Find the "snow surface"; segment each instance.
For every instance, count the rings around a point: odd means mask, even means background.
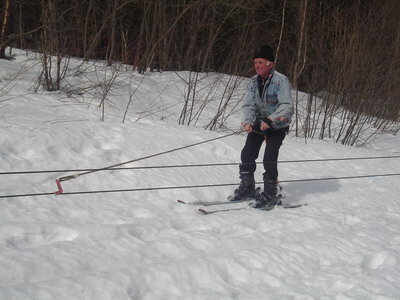
[[[298,179],[396,173],[400,172],[400,159],[392,159],[290,163],[281,163],[279,167],[287,202],[307,201],[309,206],[288,210],[259,211],[251,208],[206,216],[199,213],[196,206],[179,204],[175,201],[224,200],[233,190],[235,186],[93,194],[0,198],[0,299],[290,299],[400,299],[400,176],[321,181],[289,182]],[[65,89],[99,81],[99,74],[110,75],[102,63],[92,64],[98,73],[67,77],[64,93],[34,91],[40,68],[37,56],[19,51],[14,61],[0,61],[0,172],[94,168],[100,168],[207,140],[230,133],[206,131],[201,128],[213,117],[212,101],[194,126],[177,125],[182,106],[185,85],[181,79],[189,74],[171,72],[138,74],[122,69],[112,91],[108,96],[104,122],[100,121],[99,90],[95,90],[91,99],[86,96],[67,97]],[[93,173],[62,183],[65,192],[229,183],[238,183],[238,166],[173,168],[109,171]],[[285,140],[280,155],[280,161],[292,160],[399,155],[399,136],[383,135],[366,149],[344,146],[325,141],[299,139],[290,134]],[[241,134],[130,164],[128,166],[154,166],[238,162],[245,135]],[[74,172],[0,175],[0,196],[21,194],[56,192],[55,179]],[[227,123],[232,130],[239,127],[240,117],[234,104]],[[140,85],[127,114],[127,119],[122,123],[124,111],[133,89]],[[205,87],[220,78],[218,74],[208,74]],[[245,202],[220,207],[246,207]],[[261,167],[257,171],[257,181],[261,181]]]

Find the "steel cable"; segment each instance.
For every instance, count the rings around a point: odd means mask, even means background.
[[[230,186],[235,186],[240,184],[238,183],[227,183],[223,184],[216,184],[194,185],[177,186],[157,187],[138,188],[130,189],[120,189],[108,190],[86,191],[65,192],[61,194],[63,195],[93,194],[105,193],[128,192],[150,191],[159,190],[185,189],[194,188],[202,188]],[[314,181],[335,180],[351,179],[370,178],[379,177],[400,176],[400,173],[390,173],[386,174],[359,175],[351,176],[331,177],[319,178],[299,179],[283,180],[278,181],[281,183],[308,182]],[[12,198],[23,197],[42,196],[53,195],[56,193],[29,193],[31,194],[8,195],[0,195],[0,199],[3,198]],[[262,184],[262,182],[258,182],[255,184]]]
[[[177,168],[207,167],[224,166],[233,166],[240,165],[240,162],[232,162],[230,163],[218,163],[198,164],[164,165],[148,166],[126,167],[122,168],[122,167],[107,168],[99,169],[89,169],[91,168],[83,169],[71,169],[49,170],[42,170],[20,171],[16,171],[0,172],[0,175],[15,175],[32,174],[55,173],[77,172],[102,171],[132,170],[154,169]],[[337,158],[317,159],[293,160],[288,160],[278,161],[279,164],[290,163],[299,163],[322,162],[343,161],[362,160],[385,159],[389,159],[400,158],[400,156],[397,156],[366,157]],[[261,164],[264,162],[256,162],[256,164]]]

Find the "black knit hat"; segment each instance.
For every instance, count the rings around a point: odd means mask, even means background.
[[[272,47],[269,45],[263,45],[259,47],[259,49],[255,52],[254,57],[255,58],[263,58],[268,60],[269,61],[274,62],[275,60],[275,58]]]

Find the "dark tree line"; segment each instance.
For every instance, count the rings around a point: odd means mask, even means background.
[[[67,56],[106,60],[110,66],[116,61],[131,65],[140,72],[147,70],[187,70],[199,72],[220,72],[230,74],[248,76],[252,74],[252,54],[258,45],[268,43],[277,49],[277,69],[288,75],[294,88],[311,94],[307,104],[308,114],[296,120],[296,128],[307,127],[305,131],[310,136],[315,135],[311,120],[320,117],[327,129],[317,134],[328,136],[332,116],[343,106],[355,115],[346,116],[349,122],[358,123],[360,113],[393,121],[398,120],[400,108],[400,27],[399,16],[399,0],[168,0],[2,0],[1,37],[0,56],[5,58],[5,45],[27,49],[34,49],[43,53],[44,73],[49,72],[52,55],[59,62]],[[314,97],[323,97],[325,103],[316,111]],[[48,89],[59,89],[59,82],[52,80]]]

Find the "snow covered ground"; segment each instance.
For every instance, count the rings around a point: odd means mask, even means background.
[[[209,215],[200,214],[196,206],[179,204],[175,200],[196,201],[224,200],[233,190],[234,186],[130,192],[0,198],[0,299],[327,299],[400,299],[400,176],[296,182],[300,179],[400,173],[400,158],[388,159],[286,163],[280,163],[280,179],[283,183],[286,202],[307,201],[309,206],[288,210],[277,208],[269,213],[250,208]],[[117,86],[108,96],[104,122],[100,121],[102,112],[95,97],[90,101],[83,97],[67,98],[65,93],[33,91],[40,67],[36,58],[21,51],[14,61],[0,61],[0,196],[56,192],[55,179],[75,172],[7,175],[2,173],[19,171],[100,168],[215,138],[230,133],[206,131],[201,128],[214,115],[206,109],[196,126],[177,125],[185,91],[183,81],[174,72],[148,73],[129,78],[129,72],[124,71],[116,82]],[[64,192],[233,183],[239,182],[237,166],[166,168],[110,171],[101,171],[63,182]],[[335,158],[391,156],[400,154],[399,136],[383,135],[366,149],[344,146],[325,141],[299,139],[290,134],[285,140],[280,155],[280,161]],[[127,165],[127,167],[238,162],[245,135],[232,136]],[[136,93],[124,123],[122,119],[132,85],[140,83],[143,88]],[[231,129],[237,129],[240,122],[239,114],[233,114],[226,120]],[[86,82],[80,77],[69,79],[70,88]],[[217,208],[246,207],[244,202]],[[16,79],[12,80],[22,66],[27,69]],[[262,169],[258,167],[257,180],[261,181]]]

